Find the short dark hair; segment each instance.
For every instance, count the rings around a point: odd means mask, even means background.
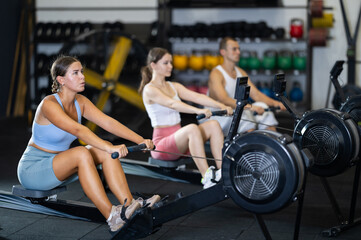
[[[219,46],[219,50],[224,49],[226,49],[227,45],[227,42],[231,40],[233,41],[237,41],[233,38],[231,37],[225,37],[220,41]]]

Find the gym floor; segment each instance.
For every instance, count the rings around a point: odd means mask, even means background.
[[[243,210],[230,199],[227,200],[164,224],[158,232],[144,239],[203,239],[207,240],[214,239],[264,239],[262,232],[253,215]],[[8,209],[0,207],[0,239],[34,239],[38,240],[47,239],[111,239],[107,224],[94,223]],[[16,173],[17,164],[30,136],[30,132],[25,119],[21,118],[14,118],[10,119],[0,119],[0,190],[10,192],[13,184],[18,184]],[[328,198],[322,186],[319,178],[309,173],[307,182],[299,239],[329,239],[322,236],[322,231],[338,224],[336,216],[333,211]],[[157,193],[163,196],[167,195],[174,196],[180,191],[185,195],[201,190],[201,186],[147,178],[143,177],[128,175],[127,178],[132,192],[138,192],[148,195]],[[273,239],[292,239],[297,208],[298,204],[295,202],[278,212],[271,214],[264,215],[264,220]],[[347,218],[355,167],[342,174],[328,179],[343,213]],[[79,182],[74,182],[68,186],[68,191],[59,194],[58,198],[71,200],[88,201],[81,189]],[[340,234],[336,239],[343,240],[360,239],[361,226],[356,226]],[[361,215],[361,209],[358,205],[356,212],[356,218]],[[115,198],[109,193],[110,200],[116,204]],[[128,158],[139,158],[139,155],[128,155]],[[147,159],[146,153],[140,158]]]

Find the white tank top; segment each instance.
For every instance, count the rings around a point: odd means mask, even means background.
[[[163,126],[172,126],[180,123],[181,120],[179,112],[168,107],[166,107],[156,103],[150,104],[148,104],[143,101],[148,115],[151,121],[151,123],[152,127]],[[180,101],[180,99],[175,88],[171,82],[168,82],[174,91],[176,95],[172,98]]]
[[[223,68],[221,65],[219,65],[215,68],[217,69],[221,72],[225,80],[225,90],[229,96],[230,97],[234,98],[235,91],[236,89],[237,77],[242,77],[242,73],[235,67],[236,73],[236,78],[232,78]]]

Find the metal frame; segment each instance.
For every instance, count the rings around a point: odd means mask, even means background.
[[[323,185],[330,201],[335,214],[338,220],[339,225],[330,228],[323,231],[322,235],[326,237],[333,237],[338,235],[343,232],[361,224],[361,218],[355,219],[355,215],[359,185],[360,176],[361,170],[361,163],[359,160],[356,165],[356,168],[354,176],[353,187],[350,205],[348,218],[346,219],[341,212],[339,205],[332,191],[326,178],[320,178],[321,182]],[[359,158],[361,158],[361,153],[359,153]]]
[[[354,36],[352,37],[351,35],[349,26],[343,2],[343,0],[340,0],[340,3],[343,20],[348,46],[346,54],[348,61],[348,84],[350,84],[355,85],[356,61],[356,55],[357,51],[356,50],[358,33],[361,19],[361,8],[360,6],[358,18],[355,28]]]

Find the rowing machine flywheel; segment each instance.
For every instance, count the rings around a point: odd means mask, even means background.
[[[238,205],[249,212],[262,214],[274,212],[284,207],[296,199],[302,188],[305,176],[306,166],[299,150],[293,142],[290,136],[267,130],[258,130],[242,135],[236,136],[232,142],[226,148],[223,155],[222,173],[225,190],[234,201]]]
[[[348,84],[347,84],[341,88],[346,98],[350,96],[354,96],[359,95],[361,94],[361,88],[358,87],[354,85]],[[342,105],[342,101],[338,92],[336,92],[332,101],[332,103],[335,109],[340,109],[341,105]]]
[[[348,97],[346,101],[341,105],[340,110],[341,112],[345,112],[350,114],[351,118],[355,121],[358,126],[361,126],[361,95],[355,95],[357,96],[352,96]]]
[[[305,113],[296,125],[293,137],[296,145],[300,148],[308,148],[314,156],[314,163],[310,170],[310,172],[318,176],[325,177],[334,176],[343,172],[348,168],[355,164],[358,155],[360,144],[360,138],[358,133],[357,126],[349,114],[331,109],[322,109]]]

